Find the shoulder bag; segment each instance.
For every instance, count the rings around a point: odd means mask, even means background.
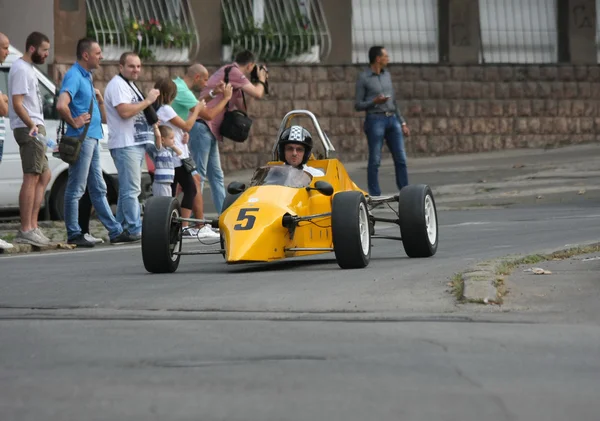
[[[237,142],[241,143],[247,140],[252,123],[252,119],[248,117],[247,113],[241,110],[229,110],[229,101],[226,106],[226,109],[222,123],[220,127],[220,134],[225,137]],[[229,73],[233,66],[230,66],[225,69],[224,80],[225,84],[229,83]],[[245,111],[247,108],[244,92],[242,90],[242,95]]]
[[[85,139],[92,119],[94,97],[95,93],[93,90],[89,108],[90,120],[85,126],[83,133],[78,137],[68,136],[64,135],[66,122],[62,119],[57,130],[58,153],[61,160],[71,165],[75,163],[78,159],[81,151],[81,146]]]
[[[143,110],[144,115],[149,126],[153,126],[155,124],[159,121],[155,108],[151,105]],[[136,95],[140,101],[144,101],[144,96],[140,95],[141,91],[133,81],[133,83],[127,79],[121,74],[119,72],[119,75],[123,80],[127,82]]]

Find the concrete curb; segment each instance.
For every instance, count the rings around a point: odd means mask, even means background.
[[[535,255],[544,256],[546,260],[550,260],[552,255],[556,254],[574,252],[567,259],[575,256],[590,253],[585,251],[577,253],[576,250],[588,247],[600,247],[600,242],[587,242],[589,243],[572,244],[556,249],[548,249],[528,254],[516,255],[510,255],[480,262],[470,267],[465,271],[459,274],[462,284],[458,289],[462,292],[462,296],[457,298],[459,302],[468,303],[490,304],[503,305],[503,298],[507,292],[505,287],[504,280],[507,275],[502,274],[498,274],[498,270],[504,265],[517,263],[522,259],[528,256]]]

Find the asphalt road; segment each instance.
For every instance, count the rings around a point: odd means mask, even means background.
[[[0,257],[0,419],[5,420],[368,420],[597,420],[600,407],[598,392],[600,385],[600,305],[589,299],[577,314],[533,306],[512,311],[503,308],[456,304],[446,285],[453,274],[478,261],[510,254],[527,254],[574,244],[598,241],[600,234],[600,201],[592,194],[571,194],[593,184],[593,174],[570,180],[571,190],[558,193],[558,199],[530,206],[531,197],[509,194],[516,204],[502,208],[439,211],[440,243],[437,255],[428,259],[407,259],[400,243],[383,240],[375,242],[371,264],[364,270],[341,271],[332,255],[261,265],[226,266],[220,256],[184,256],[178,272],[172,275],[150,275],[144,270],[138,245]],[[506,200],[490,183],[505,183],[509,192],[520,187],[522,178],[548,171],[562,172],[537,155],[514,169],[511,160],[466,162],[447,159],[443,168],[436,162],[415,169],[414,181],[435,181],[444,207],[452,209],[451,197],[459,197],[463,203],[480,203],[479,196],[498,192],[497,197],[486,196],[484,203]],[[598,296],[599,283],[572,285],[583,295]],[[462,197],[483,179],[488,189],[463,202]],[[575,308],[581,304],[574,295],[565,295],[558,308]],[[564,161],[579,165],[581,156],[562,153]],[[388,167],[381,170],[387,189],[393,187]],[[377,230],[393,234],[396,228],[378,224]]]
[[[456,305],[446,285],[453,272],[476,260],[513,253],[523,253],[598,239],[600,214],[595,212],[590,201],[568,206],[439,212],[441,244],[437,255],[428,259],[408,259],[397,242],[376,242],[371,263],[365,270],[341,271],[332,256],[264,265],[226,266],[219,256],[185,257],[176,275],[150,275],[143,270],[139,247],[105,247],[90,251],[25,255],[1,258],[2,280],[0,287],[0,412],[3,420],[165,420],[366,420],[565,420],[596,420],[600,405],[597,398],[600,379],[598,308],[592,308],[586,323],[570,323],[568,319],[547,319],[543,313],[483,312]]]

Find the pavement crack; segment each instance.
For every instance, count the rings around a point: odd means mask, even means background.
[[[419,338],[420,341],[434,345],[440,348],[445,352],[447,353],[448,351],[448,347],[442,343],[434,340],[429,339]]]
[[[464,373],[460,368],[455,366],[454,369],[455,373],[462,379],[472,386],[477,388],[484,392],[491,401],[498,407],[502,414],[504,418],[508,421],[513,421],[518,418],[511,412],[506,404],[501,397],[495,394],[488,392],[485,388],[483,384],[471,378]]]

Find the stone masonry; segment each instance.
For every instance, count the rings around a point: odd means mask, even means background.
[[[408,156],[455,154],[518,148],[546,148],[600,140],[600,67],[596,65],[460,66],[418,65],[391,65],[389,69],[392,73],[401,110],[411,129],[411,136],[405,141]],[[226,139],[220,148],[224,171],[252,168],[269,160],[279,125],[286,112],[296,108],[307,109],[315,113],[341,158],[347,161],[367,160],[366,139],[362,130],[363,115],[354,111],[354,88],[357,75],[364,66],[270,66],[270,97],[261,101],[250,101],[250,114],[254,121],[250,139],[241,145]],[[140,78],[140,85],[146,90],[151,88],[154,81],[161,77],[182,75],[186,67],[174,66],[146,65]],[[118,71],[118,65],[104,64],[96,74],[96,87],[103,91],[107,83]],[[56,65],[54,75],[59,84],[68,65]]]

